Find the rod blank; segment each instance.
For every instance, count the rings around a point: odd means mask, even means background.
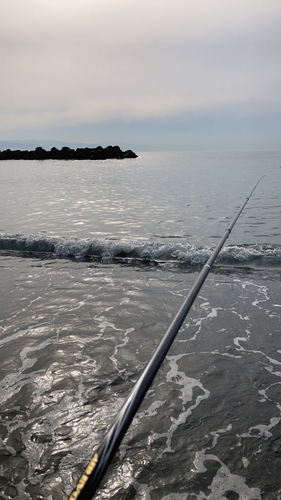
[[[217,246],[212,253],[207,262],[203,267],[197,279],[167,331],[141,376],[139,378],[126,401],[118,413],[108,431],[102,440],[93,457],[77,484],[75,489],[70,496],[68,500],[91,500],[101,481],[128,428],[135,415],[166,355],[175,338],[213,265],[225,242],[257,186],[264,176],[257,183],[248,196],[225,232]]]

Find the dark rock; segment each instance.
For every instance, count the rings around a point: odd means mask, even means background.
[[[9,149],[2,151],[2,156],[4,156],[4,159],[12,159],[12,151]]]
[[[105,148],[105,153],[108,158],[122,159],[124,154],[119,147],[120,146],[109,146]]]
[[[124,158],[137,158],[137,156],[132,150],[128,150],[124,152],[123,155]]]
[[[47,151],[41,147],[37,147],[35,150],[35,154],[34,155],[35,159],[41,160],[48,159],[49,159],[49,155]]]
[[[16,150],[12,151],[13,158],[16,159],[20,159],[21,157],[21,151],[19,150]]]
[[[21,156],[20,159],[24,159],[27,160],[34,159],[34,151],[31,151],[25,150],[21,152]]]
[[[68,147],[62,147],[61,152],[62,158],[65,159],[72,159],[74,158],[75,150],[72,149]]]
[[[98,160],[113,159],[136,158],[137,156],[133,151],[129,150],[122,152],[119,146],[112,146],[110,145],[105,148],[98,146],[95,148],[84,147],[86,148],[78,148],[75,150],[68,147],[64,147],[60,150],[53,146],[50,151],[47,151],[41,147],[37,147],[35,150],[27,151],[28,150],[23,151],[19,150],[11,151],[10,149],[0,152],[0,160],[44,160],[48,159],[59,160]]]
[[[55,147],[52,147],[50,151],[50,159],[61,159],[62,155],[62,152]]]

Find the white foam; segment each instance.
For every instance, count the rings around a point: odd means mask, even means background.
[[[115,346],[114,353],[109,359],[111,359],[117,371],[118,369],[119,373],[121,373],[127,370],[125,368],[120,370],[118,367],[118,362],[117,357],[119,349],[125,346],[129,341],[129,334],[136,330],[134,328],[130,328],[125,330],[123,339],[122,337],[123,342]],[[114,324],[114,328],[114,329],[120,331],[120,329],[116,328]],[[113,325],[108,323],[107,326],[109,325]]]
[[[263,437],[268,439],[268,438],[272,436],[272,432],[271,434],[270,430],[280,423],[281,417],[274,417],[270,419],[270,424],[266,425],[262,424],[257,425],[249,428],[249,432],[241,434],[241,437],[244,438],[248,437],[253,438],[259,438]],[[257,431],[259,432],[254,432]]]
[[[239,500],[261,500],[261,492],[259,488],[249,488],[246,483],[244,478],[236,474],[232,474],[226,465],[214,454],[206,454],[206,449],[197,452],[194,461],[194,466],[193,473],[203,473],[207,471],[207,469],[204,464],[205,461],[214,461],[220,463],[220,468],[218,469],[216,474],[213,478],[211,483],[208,487],[211,491],[210,495],[206,496],[197,496],[197,499],[218,500],[225,500],[225,494],[232,491],[239,495]]]
[[[12,234],[0,233],[0,240],[2,240],[4,248],[9,250],[9,241],[12,251],[15,247],[23,251],[32,249],[35,251],[54,251],[54,254],[61,257],[75,256],[79,258],[89,255],[94,255],[99,256],[103,259],[111,259],[120,254],[126,254],[123,256],[134,257],[144,259],[154,259],[174,260],[198,264],[202,264],[206,262],[214,249],[210,246],[200,247],[187,243],[171,241],[163,242],[116,240],[112,240],[104,238],[88,238],[80,239],[76,237],[56,237],[39,234]],[[220,256],[220,261],[243,262],[250,262],[254,259],[261,258],[265,258],[274,259],[278,263],[280,259],[280,248],[278,245],[274,247],[267,245],[249,245],[247,246],[228,246],[222,249]],[[84,221],[73,221],[74,225],[84,224]]]
[[[172,423],[169,429],[164,433],[152,433],[150,440],[151,443],[163,437],[166,439],[166,447],[163,451],[160,456],[167,452],[174,453],[172,446],[172,438],[179,426],[185,423],[189,415],[191,415],[192,411],[199,406],[201,402],[209,397],[210,393],[207,389],[205,389],[199,380],[186,376],[184,372],[179,372],[177,363],[185,354],[174,356],[168,356],[167,359],[169,362],[171,368],[166,377],[168,383],[172,383],[171,382],[182,387],[180,390],[181,394],[178,398],[182,399],[182,411],[177,418],[170,417]],[[190,406],[186,409],[185,405],[193,400],[193,390],[198,386],[202,391],[204,393],[196,397],[195,403]]]

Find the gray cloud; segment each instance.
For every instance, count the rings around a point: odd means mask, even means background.
[[[75,127],[109,121],[137,121],[182,116],[227,112],[237,118],[280,113],[281,103],[280,83],[281,77],[280,53],[281,37],[281,0],[238,0],[234,2],[222,0],[152,0],[94,0],[49,0],[45,2],[34,0],[2,0],[2,13],[0,21],[1,58],[0,105],[0,129],[3,133],[52,127]]]

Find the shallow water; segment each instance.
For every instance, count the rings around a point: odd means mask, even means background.
[[[2,256],[1,273],[5,281],[5,313],[1,323],[1,396],[2,478],[11,485],[3,490],[3,498],[66,498],[87,461],[154,350],[196,276],[190,272],[170,272],[148,266],[138,267],[96,264],[63,260],[42,260]],[[281,486],[279,470],[281,463],[280,413],[281,355],[280,332],[280,274],[275,272],[212,273],[173,346],[127,435],[108,475],[108,479],[97,498],[145,498],[149,499],[220,498],[228,491],[233,491],[242,498],[276,498]]]
[[[16,161],[5,181],[14,186],[11,209],[3,223],[4,236],[17,233],[16,241],[21,243],[23,236],[33,242],[45,223],[44,239],[55,237],[69,249],[71,235],[75,236],[78,250],[71,259],[53,249],[51,253],[6,249],[0,252],[1,298],[0,335],[1,352],[0,411],[1,464],[0,499],[46,500],[67,498],[118,410],[128,395],[197,277],[203,261],[216,241],[211,231],[203,242],[206,253],[204,258],[199,258],[201,222],[192,222],[193,253],[191,258],[182,255],[158,259],[151,255],[134,259],[125,254],[114,261],[114,254],[107,253],[94,257],[80,251],[85,239],[99,237],[74,225],[72,216],[59,218],[59,209],[49,212],[44,205],[44,200],[55,198],[62,183],[49,180],[55,171],[53,163],[35,175],[35,187],[41,181],[45,188],[37,196],[23,190],[24,179],[16,180]],[[101,499],[172,500],[269,499],[281,498],[281,409],[280,274],[278,232],[272,229],[279,224],[277,157],[263,154],[258,159],[270,162],[268,169],[277,176],[261,186],[228,241],[233,246],[210,274],[129,430],[96,496]],[[138,194],[138,202],[151,214],[146,226],[141,214],[140,228],[132,226],[124,241],[120,232],[121,225],[113,225],[115,233],[106,232],[105,213],[97,217],[104,247],[107,241],[119,241],[124,245],[159,242],[168,230],[168,212],[160,235],[153,237],[154,209]],[[194,175],[197,209],[214,216],[214,227],[218,223],[216,238],[225,224],[218,214],[227,212],[235,197],[234,173],[229,168],[233,181],[231,193],[221,206],[205,185],[205,209],[200,194],[200,179]],[[162,180],[156,171],[164,157],[155,155],[156,167],[143,161],[144,175],[151,169],[154,181],[164,193],[168,165]],[[253,172],[253,154],[236,157],[237,166],[242,160],[248,165],[244,187],[248,189]],[[71,163],[68,181],[68,192],[79,189],[70,183],[77,183],[80,175]],[[130,183],[140,187],[138,165],[135,178],[131,163],[124,167],[131,175]],[[101,200],[106,177],[113,167],[103,164],[103,178],[100,172],[101,189],[98,194]],[[258,218],[265,212],[264,239],[257,237]],[[213,156],[202,155],[202,168],[207,177]],[[28,218],[41,198],[43,216]],[[257,262],[252,256],[257,243],[264,256]],[[114,220],[116,213],[107,209],[108,220]],[[174,238],[165,238],[174,251]],[[155,205],[160,206],[160,194],[155,194]],[[125,176],[118,191],[125,192]],[[192,240],[181,238],[184,245],[190,245]],[[235,163],[234,154],[228,158],[229,164]],[[266,209],[261,194],[269,199]],[[178,153],[178,163],[187,159]],[[221,178],[219,192],[227,181]],[[77,220],[81,221],[82,211],[77,211]],[[112,205],[117,206],[116,198],[112,194]],[[90,166],[78,165],[87,172]],[[175,220],[179,216],[174,204]],[[253,225],[247,225],[254,215]]]
[[[281,152],[217,152],[151,152],[141,153],[137,159],[98,161],[5,161],[0,163],[1,180],[0,191],[0,233],[38,234],[82,238],[101,238],[134,241],[148,240],[152,242],[177,240],[196,245],[213,245],[259,179],[266,175],[242,216],[243,223],[235,227],[235,244],[254,244],[259,243],[280,244],[280,208]]]

